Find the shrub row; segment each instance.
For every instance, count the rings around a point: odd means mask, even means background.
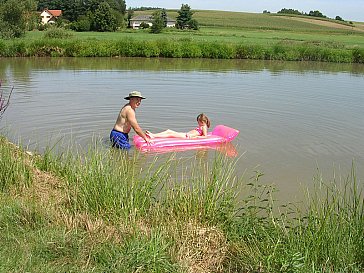
[[[127,39],[114,41],[82,40],[68,39],[41,39],[43,40],[31,41],[18,40],[10,41],[0,41],[0,57],[100,57],[149,57],[186,58],[238,59],[284,60],[287,61],[316,61],[346,63],[364,63],[364,48],[355,48],[353,49],[333,47],[326,44],[284,44],[280,43],[265,46],[241,44],[230,44],[206,41],[202,42],[189,39],[175,40],[140,41],[131,39]]]

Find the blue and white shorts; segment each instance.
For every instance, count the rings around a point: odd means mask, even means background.
[[[130,149],[131,147],[130,143],[129,142],[129,138],[128,134],[121,132],[118,131],[114,129],[113,128],[110,134],[110,139],[112,143],[112,147],[115,147],[121,149]]]

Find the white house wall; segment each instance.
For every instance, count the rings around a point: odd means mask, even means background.
[[[42,25],[43,24],[47,24],[48,22],[53,16],[49,13],[45,11],[44,10],[41,14]]]

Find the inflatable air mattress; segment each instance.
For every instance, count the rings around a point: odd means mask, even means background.
[[[176,138],[172,137],[164,138],[152,138],[153,143],[149,146],[139,135],[135,135],[133,139],[135,145],[139,150],[144,151],[153,151],[158,152],[159,150],[166,151],[174,151],[189,150],[195,148],[214,146],[230,142],[239,134],[239,130],[222,125],[217,125],[206,137],[186,138]]]

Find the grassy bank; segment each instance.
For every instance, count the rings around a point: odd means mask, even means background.
[[[269,45],[263,46],[240,43],[240,44],[211,41],[196,41],[190,38],[183,39],[149,40],[142,41],[133,39],[115,40],[95,40],[91,42],[90,40],[65,39],[45,39],[34,41],[27,40],[5,41],[0,41],[0,57],[93,57],[154,57],[177,58],[201,58],[224,59],[249,59],[272,60],[299,61],[317,61],[347,63],[364,63],[364,49],[357,48],[349,49],[333,43],[318,42],[298,43],[293,43],[289,41],[279,42],[273,45]]]
[[[50,150],[41,156],[30,156],[0,137],[0,204],[0,245],[0,271],[31,272],[226,272],[362,272],[364,268],[364,207],[362,193],[357,191],[356,179],[354,171],[340,188],[337,182],[326,185],[317,177],[317,191],[307,194],[306,208],[301,211],[293,205],[279,207],[274,200],[274,189],[259,183],[259,174],[248,180],[238,179],[233,175],[236,162],[216,157],[212,163],[201,162],[192,166],[185,166],[183,174],[176,175],[177,165],[182,164],[172,158],[160,166],[155,163],[145,167],[139,158],[131,158],[119,151],[111,150],[106,152],[90,149],[86,154],[66,153],[55,156]],[[237,195],[244,196],[240,201],[236,200]]]

